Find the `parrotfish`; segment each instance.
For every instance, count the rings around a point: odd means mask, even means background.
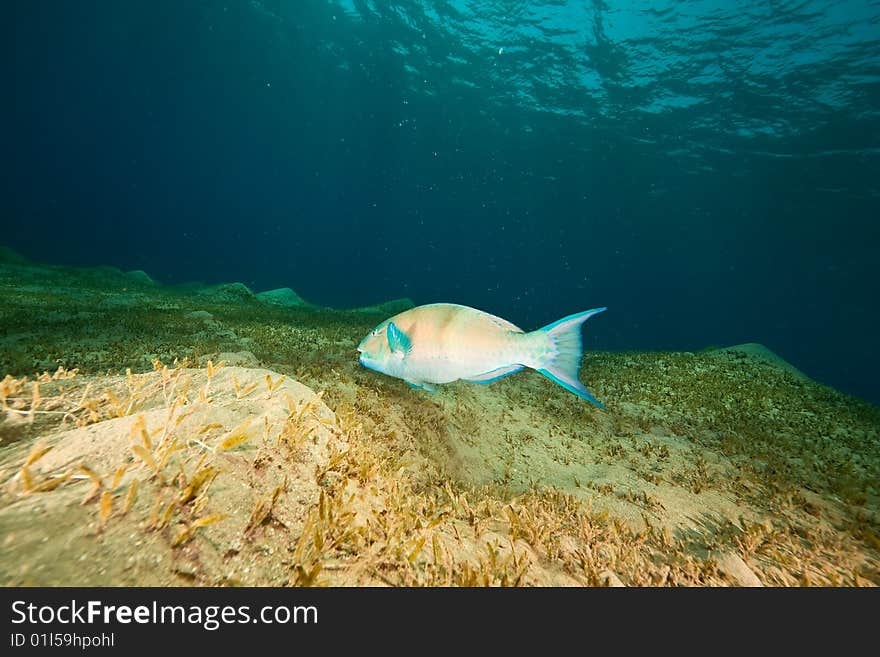
[[[360,364],[367,368],[404,380],[411,387],[434,391],[433,384],[442,384],[460,380],[483,384],[488,384],[528,367],[536,370],[567,390],[599,407],[605,407],[587,389],[578,378],[583,352],[580,326],[592,316],[607,309],[603,307],[572,314],[535,331],[525,332],[507,320],[467,306],[441,303],[411,308],[382,322],[365,337],[358,346]]]

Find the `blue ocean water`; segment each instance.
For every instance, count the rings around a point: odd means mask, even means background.
[[[408,295],[417,303],[446,301],[472,305],[531,329],[587,307],[609,306],[586,330],[588,350],[697,349],[710,345],[762,342],[814,378],[876,402],[880,401],[877,292],[880,244],[880,1],[721,1],[318,0],[94,2],[8,2],[2,7],[2,58],[0,242],[38,261],[142,269],[164,283],[240,281],[257,290],[288,285],[312,302],[346,308]]]

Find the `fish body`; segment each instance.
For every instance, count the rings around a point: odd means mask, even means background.
[[[476,309],[456,304],[439,303],[420,306],[404,311],[382,322],[362,340],[358,348],[361,364],[366,367],[403,380],[413,387],[431,390],[433,385],[461,380],[486,384],[528,367],[535,369],[573,393],[598,406],[603,407],[578,379],[582,355],[581,324],[593,315],[606,310],[599,308],[568,316],[541,329],[528,333],[504,319]]]

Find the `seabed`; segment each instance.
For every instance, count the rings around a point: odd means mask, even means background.
[[[600,411],[528,370],[486,386],[458,383],[431,394],[359,367],[355,345],[377,322],[409,306],[407,299],[347,312],[313,306],[287,288],[257,295],[243,285],[163,287],[143,273],[106,268],[80,269],[35,265],[3,249],[0,265],[0,530],[0,584],[7,586],[224,585],[612,585],[880,585],[880,409],[811,380],[758,344],[692,353],[588,353],[580,376],[607,408]]]

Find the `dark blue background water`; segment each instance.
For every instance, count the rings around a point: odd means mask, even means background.
[[[436,1],[82,2],[15,2],[2,5],[2,242],[42,262],[140,267],[162,282],[239,280],[258,290],[288,285],[313,302],[345,308],[407,295],[417,303],[448,301],[474,305],[531,329],[578,310],[607,304],[609,311],[588,325],[588,345],[600,349],[693,348],[749,341],[761,341],[816,378],[878,402],[877,292],[880,247],[880,6],[877,1],[797,2]]]

